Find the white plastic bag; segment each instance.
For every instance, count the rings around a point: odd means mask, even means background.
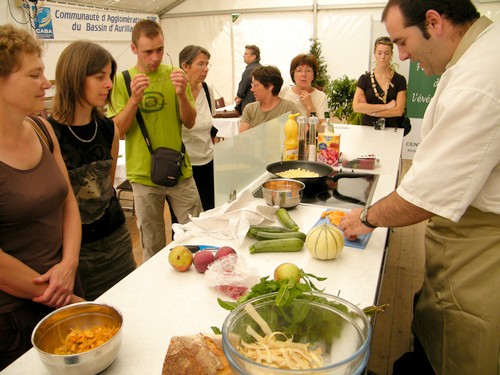
[[[213,287],[224,294],[234,299],[246,294],[253,285],[257,284],[260,280],[257,270],[247,265],[243,259],[236,254],[230,254],[215,261],[210,264],[204,274],[208,286]]]

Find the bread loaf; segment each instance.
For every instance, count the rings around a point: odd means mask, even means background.
[[[162,375],[184,375],[188,374],[205,375],[228,375],[233,374],[222,349],[222,341],[220,335],[209,336],[201,334],[186,336],[176,336],[172,337],[163,365]]]

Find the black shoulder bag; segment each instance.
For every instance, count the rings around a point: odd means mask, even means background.
[[[151,155],[151,178],[152,182],[158,185],[166,186],[170,187],[174,186],[178,183],[179,179],[182,174],[181,167],[185,154],[185,147],[183,142],[181,152],[165,147],[160,147],[153,150],[149,136],[139,107],[136,113],[136,117],[147,146]],[[130,86],[131,78],[128,70],[122,71],[129,96],[131,96],[131,91]]]

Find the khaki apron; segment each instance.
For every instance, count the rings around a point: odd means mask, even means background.
[[[432,217],[427,227],[425,240],[426,252],[426,272],[422,292],[416,307],[414,321],[414,330],[422,344],[436,373],[444,375],[457,374],[499,375],[500,333],[500,215],[485,213],[470,206],[458,223],[436,216]]]

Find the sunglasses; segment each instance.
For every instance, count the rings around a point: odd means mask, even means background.
[[[388,37],[381,37],[377,38],[375,42],[376,44],[381,42],[392,43],[391,39]]]
[[[150,83],[153,83],[163,81],[171,78],[169,77],[163,77],[156,80],[150,81]],[[174,69],[174,68],[171,57],[170,56],[168,53],[164,53],[166,54],[168,58],[170,63],[171,71],[175,70]]]

